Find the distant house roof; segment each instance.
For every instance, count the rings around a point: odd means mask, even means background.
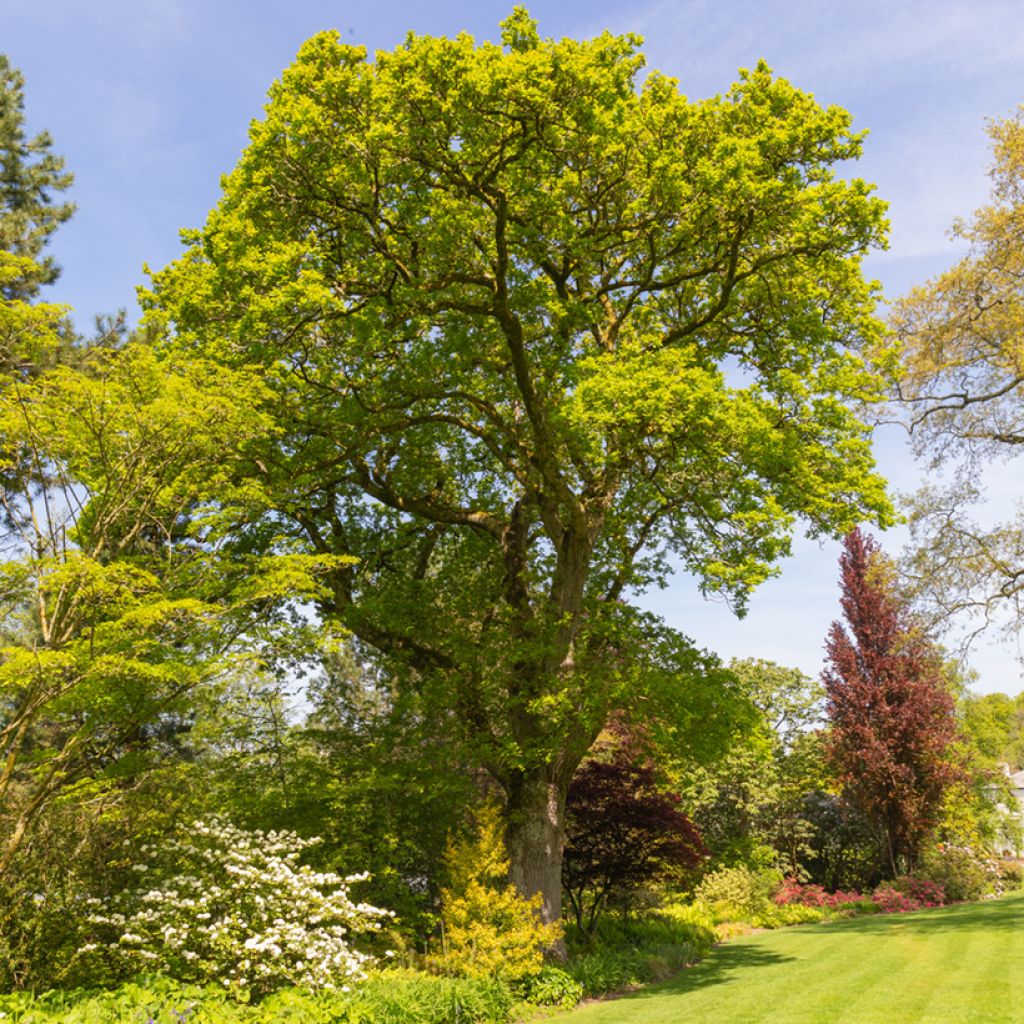
[[[1009,774],[1009,780],[1015,789],[1024,789],[1024,769],[1015,773]]]

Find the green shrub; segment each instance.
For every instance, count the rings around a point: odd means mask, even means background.
[[[584,987],[572,974],[561,968],[546,964],[540,973],[527,979],[522,987],[521,994],[527,1002],[537,1005],[572,1007],[582,999],[584,994]]]
[[[588,939],[573,930],[568,933],[571,955],[566,969],[581,984],[585,996],[598,996],[635,986],[665,979],[682,968],[699,960],[717,939],[711,920],[697,908],[679,905],[670,905],[654,913],[626,920],[609,916],[600,919],[595,934]]]
[[[1016,861],[1008,860],[1001,860],[999,864],[1000,879],[1005,890],[1008,891],[1014,891],[1024,888],[1024,865]]]
[[[880,906],[870,897],[865,897],[858,899],[849,901],[838,904],[834,912],[841,916],[858,916],[877,913],[881,910]]]
[[[0,1012],[7,1014],[3,1024],[139,1024],[144,1021],[156,1024],[323,1024],[329,1020],[332,1024],[509,1024],[515,1001],[508,987],[495,980],[440,978],[413,971],[389,971],[374,974],[354,992],[283,989],[254,1006],[231,1000],[220,987],[185,985],[162,978],[147,978],[110,992],[54,991],[35,997],[25,993],[0,997]]]
[[[919,877],[942,885],[947,902],[977,901],[981,896],[1001,892],[999,864],[969,846],[940,845],[926,852],[915,874]]]
[[[757,916],[769,912],[772,906],[772,897],[783,881],[781,872],[775,869],[762,869],[755,872],[744,866],[719,868],[705,877],[695,891],[695,901],[703,906],[716,922],[728,920],[753,921]]]
[[[673,923],[676,928],[682,927],[687,938],[705,951],[715,942],[714,931],[715,922],[704,906],[694,903],[670,903],[658,909],[658,917]]]
[[[508,986],[495,979],[440,978],[413,971],[388,971],[374,975],[354,992],[346,1008],[348,1016],[341,1018],[347,1024],[504,1024],[512,1018],[514,998]]]
[[[598,920],[593,936],[581,935],[575,927],[567,930],[567,938],[571,951],[590,952],[597,948],[618,950],[629,949],[641,951],[656,948],[677,947],[696,958],[703,954],[714,941],[713,922],[701,909],[680,905],[670,905],[648,914],[624,919],[608,915]]]
[[[772,929],[807,923],[816,923],[826,919],[829,915],[827,908],[808,906],[793,903],[779,906],[774,904],[754,916],[751,922],[755,927]]]
[[[636,950],[617,950],[601,948],[589,953],[580,955],[570,960],[567,969],[582,988],[584,995],[590,997],[603,995],[652,981],[644,955]]]

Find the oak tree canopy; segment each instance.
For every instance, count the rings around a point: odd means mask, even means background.
[[[837,176],[835,167],[860,155],[862,140],[844,109],[822,106],[759,63],[723,95],[690,102],[672,78],[642,71],[638,37],[604,34],[587,41],[543,39],[523,8],[503,22],[501,44],[418,36],[372,58],[328,31],[309,40],[270,91],[268,104],[204,229],[186,233],[187,253],[157,275],[146,299],[151,323],[169,327],[170,345],[232,366],[257,366],[272,392],[277,434],[256,459],[268,505],[244,522],[254,542],[357,557],[357,565],[339,567],[319,607],[384,657],[401,684],[420,688],[444,727],[505,790],[512,880],[527,894],[542,892],[547,920],[560,914],[559,872],[566,787],[581,759],[615,707],[705,729],[726,712],[729,678],[679,636],[637,610],[636,596],[681,567],[741,609],[753,588],[774,572],[800,520],[812,534],[842,534],[866,517],[885,524],[892,515],[856,406],[879,396],[881,383],[862,353],[881,344],[873,285],[862,277],[861,258],[885,238],[884,205],[862,180]]]

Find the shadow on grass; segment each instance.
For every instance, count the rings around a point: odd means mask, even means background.
[[[647,986],[620,997],[625,1001],[646,999],[670,993],[681,994],[732,981],[733,974],[753,968],[777,967],[801,958],[773,948],[777,940],[799,935],[828,937],[846,933],[882,938],[887,935],[914,934],[926,936],[965,930],[978,930],[988,933],[1024,933],[1024,892],[998,900],[964,904],[904,914],[880,914],[749,935],[713,948],[703,961],[663,983]]]
[[[792,961],[793,957],[754,945],[738,944],[725,944],[712,949],[704,960],[694,966],[684,969],[672,979],[655,985],[645,986],[620,998],[627,1000],[645,999],[671,992],[675,994],[689,992],[730,981],[733,973],[759,967],[773,967]]]

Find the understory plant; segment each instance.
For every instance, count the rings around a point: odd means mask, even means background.
[[[1003,891],[1000,865],[998,861],[972,847],[946,844],[939,844],[925,852],[918,869],[920,876],[942,885],[949,902],[970,901],[1000,895]]]
[[[515,1001],[507,986],[493,979],[442,978],[407,970],[374,971],[357,987],[347,992],[336,989],[283,988],[257,1003],[240,1003],[219,985],[199,986],[160,977],[144,977],[111,991],[57,990],[35,995],[26,992],[0,997],[0,1020],[29,1024],[193,1024],[351,1024],[507,1024],[512,1018]]]
[[[696,903],[705,908],[716,921],[733,920],[751,921],[771,908],[774,894],[782,882],[782,873],[775,869],[754,870],[743,865],[732,867],[721,867],[705,876],[696,889],[694,894]]]
[[[478,978],[494,977],[512,983],[522,983],[540,973],[544,965],[544,952],[562,939],[560,923],[544,924],[540,918],[541,895],[526,899],[508,882],[509,860],[504,847],[500,810],[494,804],[485,804],[476,814],[474,833],[469,838],[451,841],[445,858],[449,886],[442,891],[442,953],[433,963],[445,973]]]
[[[593,931],[570,928],[567,933],[569,956],[566,969],[579,984],[585,996],[598,996],[636,986],[665,979],[679,970],[700,960],[717,938],[712,920],[701,908],[691,905],[669,904],[656,911],[629,917],[608,914],[600,917]]]
[[[184,982],[216,982],[238,994],[263,995],[283,986],[298,985],[313,989],[343,988],[364,978],[373,958],[352,945],[354,937],[378,931],[390,912],[353,900],[348,888],[367,876],[316,872],[298,862],[304,850],[317,842],[289,832],[244,831],[219,818],[194,823],[154,852],[155,864],[143,861],[134,866],[140,883],[109,901],[92,900],[92,920],[98,939],[82,952],[121,963],[128,974],[159,973]],[[161,870],[159,862],[173,864],[172,871]]]

